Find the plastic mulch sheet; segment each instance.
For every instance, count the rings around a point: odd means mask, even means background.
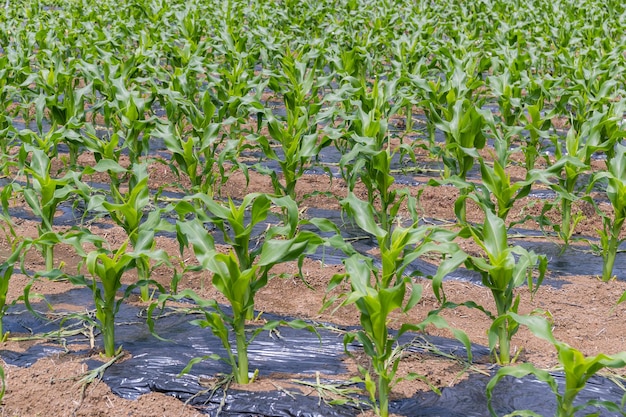
[[[129,359],[114,364],[107,369],[103,378],[115,394],[131,400],[151,391],[174,396],[189,403],[208,415],[238,416],[355,416],[360,412],[356,405],[332,406],[323,401],[311,387],[294,388],[293,378],[315,383],[320,374],[323,384],[343,384],[351,377],[344,364],[343,333],[349,329],[317,324],[318,334],[282,326],[275,333],[264,332],[250,345],[249,354],[251,369],[258,369],[260,379],[271,377],[276,382],[274,390],[262,392],[215,388],[204,381],[215,381],[215,376],[228,374],[230,367],[221,361],[207,360],[193,366],[188,375],[179,375],[190,359],[215,353],[225,355],[221,342],[208,331],[188,323],[196,317],[181,310],[166,309],[164,314],[156,320],[155,330],[164,340],[158,340],[147,329],[143,310],[124,303],[116,319],[116,340],[130,355]],[[488,416],[485,388],[489,378],[483,374],[471,374],[455,386],[443,389],[441,396],[429,391],[413,397],[392,402],[391,409],[396,414],[408,416]],[[554,415],[555,398],[546,385],[530,377],[522,379],[504,378],[494,390],[494,407],[500,416],[518,409],[530,409],[541,415]],[[404,336],[401,342],[409,344],[408,350],[429,353],[439,351],[462,359],[467,356],[464,347],[455,340],[416,334]],[[51,322],[33,316],[16,305],[5,318],[5,329],[14,332],[52,333],[59,329],[59,321]],[[7,363],[19,366],[29,366],[40,358],[64,351],[59,344],[36,344],[25,352],[0,351],[0,355]],[[591,380],[579,396],[581,403],[590,399],[620,402],[623,392],[611,381],[598,377]],[[90,289],[77,288],[65,293],[48,296],[50,304],[68,303],[87,309],[92,308]],[[86,337],[72,336],[67,343],[85,343],[85,348],[69,354],[84,354],[88,349]],[[488,348],[474,345],[471,350],[475,358],[488,355]],[[68,319],[62,324],[66,327],[81,325],[76,319]],[[94,360],[85,360],[92,370],[103,363]],[[264,319],[290,321],[285,317],[263,315]],[[282,389],[280,381],[291,384],[289,389]],[[363,398],[354,397],[354,403],[362,403]],[[563,376],[554,374],[562,384]],[[360,348],[350,345],[351,350]]]

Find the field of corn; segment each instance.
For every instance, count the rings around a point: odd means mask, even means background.
[[[626,6],[615,0],[480,0],[468,2],[449,0],[121,0],[7,0],[0,12],[0,324],[3,415],[177,415],[286,415],[230,406],[226,396],[232,387],[253,394],[273,389],[294,399],[293,415],[418,415],[421,395],[445,396],[445,390],[476,374],[486,378],[479,401],[457,415],[626,415],[622,399],[626,364],[624,226],[626,218]],[[162,323],[174,314],[185,318],[199,334],[208,333],[219,346],[177,363],[176,378],[207,379],[219,406],[193,408],[173,399],[157,410],[137,400],[116,409],[117,399],[91,400],[90,389],[135,353],[116,337],[120,311],[133,307],[139,311],[138,325],[157,349],[170,350]],[[340,341],[342,361],[349,363],[343,382],[293,370],[287,378],[265,373],[250,353],[263,337],[309,338],[322,351],[331,327]],[[552,400],[546,408],[525,411],[494,400],[503,386],[517,379],[541,384]],[[19,351],[63,347],[63,355],[41,358],[30,374],[9,362]],[[420,334],[454,339],[459,347],[453,354],[415,344]],[[83,288],[91,297],[88,305],[55,305],[50,295]],[[589,381],[606,380],[619,395],[578,398]],[[81,393],[55,408],[33,408],[32,397],[61,396],[64,390]],[[198,375],[198,365],[222,360],[228,370],[218,375]],[[27,314],[56,328],[40,334],[22,323]],[[101,362],[85,374],[85,357]],[[72,368],[63,380],[56,371],[71,364]],[[298,402],[297,397],[315,396],[314,403]]]

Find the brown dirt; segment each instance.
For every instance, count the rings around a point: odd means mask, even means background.
[[[84,385],[77,383],[86,370],[83,357],[69,354],[51,356],[40,360],[27,369],[4,364],[7,390],[0,409],[3,416],[111,416],[197,416],[200,412],[171,397],[156,393],[142,396],[137,402],[118,398],[102,381]],[[567,342],[587,355],[615,353],[624,349],[623,323],[626,319],[626,305],[614,305],[626,288],[626,281],[600,282],[596,276],[568,276],[565,284],[558,288],[543,285],[532,299],[527,289],[519,288],[521,313],[527,313],[538,309],[548,312],[553,319],[554,333],[558,340]],[[303,269],[308,286],[296,276],[297,266],[293,264],[280,265],[274,271],[276,275],[258,295],[256,310],[345,325],[358,325],[358,315],[353,307],[340,308],[331,315],[330,311],[320,312],[328,282],[333,275],[342,272],[342,266],[324,265],[320,261],[306,260]],[[473,368],[467,370],[462,361],[428,355],[410,354],[402,363],[399,373],[416,372],[426,376],[431,384],[439,388],[453,385],[472,372],[483,372],[492,365],[481,357]],[[527,330],[521,329],[511,342],[521,361],[529,361],[541,367],[552,368],[558,364],[554,349],[530,334]],[[425,217],[447,220],[454,220],[453,204],[457,194],[453,187],[422,187],[420,206]],[[487,345],[488,319],[479,311],[461,307],[441,313],[450,325],[466,332],[474,343]],[[490,293],[483,287],[468,282],[450,281],[443,285],[449,301],[458,303],[471,300],[493,309]],[[428,280],[420,280],[424,288],[422,301],[406,315],[395,314],[389,324],[397,328],[402,322],[420,323],[430,311],[439,307]],[[223,189],[223,194],[237,198],[248,192],[271,191],[271,183],[267,178],[251,172],[250,182],[247,188],[242,173],[234,173]],[[340,180],[329,181],[326,176],[306,175],[300,183],[299,196],[315,191],[329,192],[340,198],[346,195],[346,188]],[[211,287],[209,277],[202,273],[189,273],[183,279],[178,288],[191,288],[201,295],[221,300],[220,295]],[[40,280],[34,284],[32,292],[45,295],[67,291],[73,286],[69,283]],[[593,235],[601,225],[600,220],[587,208],[582,205],[579,209],[588,217],[577,228],[577,234]],[[258,390],[272,390],[290,383],[287,377],[261,375],[261,381],[248,388]],[[156,187],[175,182],[164,164],[151,166],[151,186]],[[393,392],[394,397],[410,397],[418,391],[428,390],[427,384],[418,381],[400,383]],[[76,257],[69,248],[59,246],[56,251],[57,263],[71,270],[78,266]],[[525,199],[511,211],[511,219],[521,219],[525,213],[540,210],[531,199]],[[307,200],[305,204],[311,207],[338,208],[338,199],[320,195]],[[92,231],[104,234],[113,246],[126,238],[122,229],[114,227],[102,231],[94,227]],[[28,278],[18,274],[11,281],[8,299],[13,300],[20,295]],[[37,236],[37,226],[33,222],[21,220],[17,224],[19,236]],[[43,270],[43,260],[33,251],[26,257],[26,266],[31,270]],[[0,346],[6,350],[20,351],[37,342],[17,342],[10,339]],[[178,242],[165,238],[158,238],[157,245],[172,254],[178,253]],[[161,267],[153,277],[164,285],[169,286],[172,271]],[[357,363],[366,364],[365,358],[358,356],[353,359],[345,358],[355,377]],[[468,219],[478,221],[483,216],[471,203],[468,207]],[[450,331],[428,328],[429,334],[451,336]],[[84,164],[91,164],[92,158],[85,153],[79,161]],[[523,177],[523,170],[517,166],[512,172],[514,177]],[[4,255],[7,251],[6,242],[2,242],[0,253]],[[477,248],[465,243],[465,249],[473,253]],[[536,225],[529,221],[523,227],[537,229]],[[412,194],[417,195],[418,187],[413,187]],[[132,282],[133,278],[130,274],[125,281]],[[425,178],[415,177],[422,183]]]

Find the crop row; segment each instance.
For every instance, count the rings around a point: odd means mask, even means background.
[[[404,332],[448,324],[435,311],[420,323],[404,323],[396,333],[388,331],[388,316],[397,310],[408,311],[419,302],[422,289],[405,271],[413,261],[428,254],[440,258],[437,272],[429,277],[442,309],[457,307],[446,300],[443,277],[462,266],[477,272],[495,300],[495,313],[469,300],[465,306],[482,310],[491,321],[489,346],[497,363],[511,364],[510,342],[521,324],[555,345],[568,382],[563,394],[550,375],[529,365],[500,368],[488,390],[488,396],[500,377],[532,373],[556,391],[560,416],[574,415],[573,399],[589,377],[603,368],[626,366],[626,354],[586,358],[576,349],[554,339],[545,316],[521,316],[515,289],[525,284],[536,292],[547,270],[547,258],[508,243],[509,211],[541,183],[555,193],[533,220],[568,246],[583,215],[572,209],[576,201],[586,201],[603,220],[598,239],[586,240],[603,258],[602,280],[611,280],[626,217],[626,149],[624,145],[624,6],[616,2],[477,1],[473,3],[396,1],[233,1],[15,2],[0,11],[0,166],[7,179],[2,187],[3,227],[11,249],[1,265],[0,312],[7,311],[6,293],[15,268],[33,248],[45,258],[45,271],[35,271],[34,279],[63,277],[92,289],[106,357],[116,356],[115,315],[124,299],[137,287],[154,315],[167,300],[192,300],[204,316],[193,323],[209,328],[224,343],[236,382],[249,383],[247,348],[257,334],[283,324],[315,332],[306,321],[271,322],[248,334],[245,321],[253,317],[255,295],[266,285],[276,264],[301,260],[323,245],[345,253],[345,272],[332,278],[328,289],[350,288],[324,305],[354,305],[360,314],[361,329],[345,337],[346,346],[357,340],[372,363],[360,375],[375,411],[386,416],[402,348],[397,342]],[[340,178],[346,184],[347,196],[334,196],[349,220],[378,241],[381,263],[356,251],[329,219],[308,218],[301,213],[309,196],[297,193],[297,183],[313,168]],[[416,170],[418,152],[425,152],[441,173],[429,185],[458,187],[454,226],[428,226],[420,222],[419,196],[397,183],[393,172]],[[221,188],[235,171],[269,176],[272,193],[249,193],[239,201],[222,194]],[[198,268],[211,272],[212,284],[230,304],[230,310],[177,286],[182,275]],[[150,190],[149,165],[159,162],[170,168],[180,197],[163,198],[162,190]],[[17,235],[11,208],[22,200],[39,222],[39,237],[30,239]],[[126,231],[127,240],[115,246],[86,226],[95,217],[105,217]],[[54,248],[60,243],[74,248],[83,268],[73,274],[55,265]],[[69,231],[55,226],[56,211],[65,203],[81,209],[85,216]],[[181,253],[167,253],[154,246],[156,233],[175,234]],[[174,270],[168,291],[150,277],[153,270],[163,264]],[[458,239],[470,239],[482,249],[479,257],[461,251]],[[470,200],[485,214],[479,222],[467,221],[466,206]],[[138,280],[121,294],[123,274],[135,270]],[[335,163],[320,162],[319,155],[334,147],[340,155]],[[106,176],[107,189],[95,188],[88,178]],[[198,263],[182,262],[186,248],[193,250]],[[226,254],[217,247],[212,233],[218,233],[228,248]],[[461,330],[453,330],[470,354],[469,339]],[[82,154],[94,156],[92,166],[79,163]],[[510,168],[522,167],[523,179],[510,176]],[[557,209],[560,221],[550,221],[546,213]]]

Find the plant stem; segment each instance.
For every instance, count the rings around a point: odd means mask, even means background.
[[[498,335],[499,351],[500,349],[499,356],[499,360],[501,365],[505,365],[510,363],[510,343],[508,331],[507,326],[507,322],[503,322],[499,330]]]
[[[564,244],[563,251],[568,247],[569,243],[569,239],[571,235],[571,229],[570,231],[571,223],[571,201],[565,198],[562,198],[561,203],[562,218],[560,236]]]
[[[389,413],[389,382],[386,378],[379,374],[378,383],[379,410],[379,412],[381,417],[388,417]]]
[[[604,282],[608,282],[611,279],[617,252],[619,245],[620,241],[619,236],[622,226],[624,222],[624,219],[617,219],[614,223],[611,229],[611,235],[609,238],[608,246],[604,252],[604,257],[602,279]]]
[[[466,224],[466,204],[467,198],[465,198],[469,195],[469,191],[467,188],[464,188],[460,189],[460,194],[459,198],[461,198],[461,204],[459,208],[458,214],[458,218],[461,224],[462,225]]]
[[[54,268],[54,255],[53,246],[51,245],[46,244],[43,249],[45,261],[46,269],[46,271],[52,271]]]
[[[138,280],[145,280],[149,278],[149,265],[148,267],[142,259],[137,262],[137,268]],[[150,287],[146,284],[140,286],[140,292],[141,300],[145,302],[146,301],[150,301],[151,297],[150,298],[149,288]]]
[[[539,138],[538,134],[531,131],[530,135],[530,139],[527,143],[526,147],[524,148],[525,166],[528,173],[535,168],[536,159],[537,159],[538,152],[537,148],[539,144]]]
[[[237,347],[237,366],[235,370],[235,374],[236,382],[240,384],[248,384],[249,380],[248,371],[249,367],[248,363],[247,346],[247,341],[245,333],[245,315],[243,314],[234,327]]]
[[[114,298],[112,302],[106,302],[103,308],[104,317],[104,321],[102,324],[102,332],[105,355],[107,357],[113,357],[115,354],[115,326],[114,303]]]
[[[413,105],[411,102],[410,104],[406,104],[405,109],[405,123],[406,133],[408,133],[412,131],[413,126],[412,111]]]
[[[580,390],[566,388],[562,399],[558,405],[557,403],[557,410],[556,417],[574,417],[575,413],[575,408],[573,403],[579,391]],[[567,375],[565,379],[567,380]],[[567,381],[566,385],[567,387]]]
[[[498,345],[499,351],[498,360],[501,365],[505,365],[510,363],[510,342],[511,336],[508,329],[508,320],[501,322],[498,332]],[[492,290],[492,292],[496,305],[498,317],[501,317],[509,312],[511,308],[512,301],[505,291],[498,291]]]
[[[148,285],[142,285],[140,288],[140,296],[142,301],[150,301],[151,298]]]

